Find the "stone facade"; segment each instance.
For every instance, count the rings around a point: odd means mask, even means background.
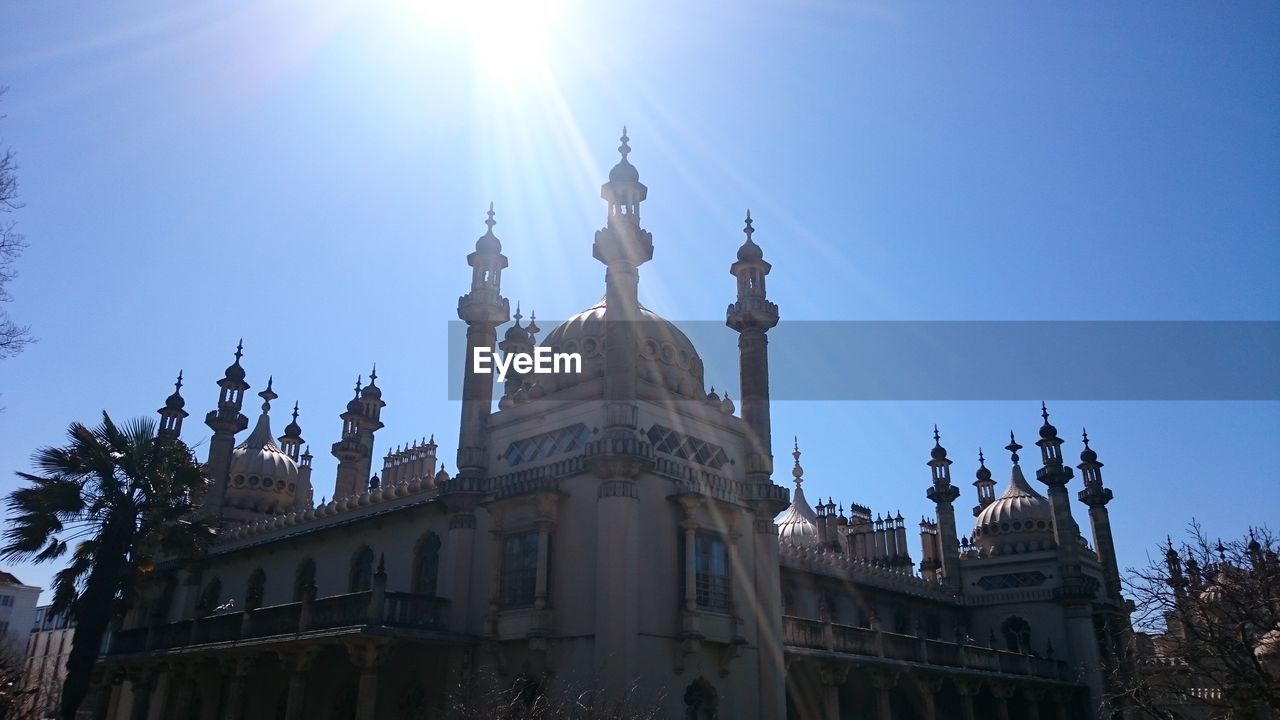
[[[775,481],[769,404],[768,333],[780,316],[764,285],[770,271],[747,214],[746,239],[730,269],[738,289],[725,321],[740,337],[741,406],[704,388],[701,358],[683,331],[639,304],[639,268],[652,256],[655,241],[639,220],[646,194],[624,133],[620,159],[601,190],[609,211],[592,250],[607,272],[604,299],[538,338],[537,322],[512,315],[500,283],[507,266],[491,208],[486,230],[467,259],[473,278],[457,312],[467,326],[467,346],[525,353],[539,345],[583,355],[582,373],[508,375],[495,403],[493,380],[470,372],[464,377],[455,476],[438,467],[434,438],[386,453],[380,475],[370,476],[383,399],[375,374],[357,385],[332,451],[339,462],[333,497],[317,505],[297,415],[277,442],[270,436],[271,382],[253,432],[237,446],[246,381],[240,351],[220,382],[218,408],[208,414],[211,482],[201,512],[224,526],[219,541],[197,562],[160,562],[142,601],[114,634],[102,663],[96,712],[111,718],[439,718],[512,687],[529,697],[592,694],[597,700],[674,718],[1081,718],[1095,715],[1106,665],[1117,661],[1128,625],[1123,602],[1111,581],[1115,562],[1105,511],[1091,513],[1097,551],[1080,538],[1064,493],[1073,472],[1060,461],[1061,442],[1046,415],[1040,434],[1042,496],[1023,477],[1014,441],[1010,489],[997,499],[985,463],[979,471],[979,521],[972,535],[957,528],[947,451],[935,442],[928,493],[938,518],[920,522],[920,566],[911,559],[905,519],[805,500],[799,448],[794,451],[794,495]],[[180,435],[184,401],[176,391],[161,410],[164,432]],[[1087,501],[1105,505],[1095,454],[1085,480],[1097,484]]]

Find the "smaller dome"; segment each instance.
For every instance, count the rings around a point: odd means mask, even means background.
[[[939,444],[936,444],[931,450],[931,458],[935,460],[947,459],[947,452],[945,448]]]
[[[755,244],[749,237],[740,247],[737,252],[737,259],[740,261],[754,261],[763,259],[763,252],[759,245]]]
[[[637,168],[630,164],[628,160],[624,157],[610,170],[609,179],[612,182],[639,182],[639,173]]]
[[[982,509],[975,521],[974,534],[976,542],[989,552],[999,550],[1001,554],[1012,552],[1025,552],[1051,547],[1054,536],[1052,507],[1048,499],[1034,490],[1027,482],[1019,465],[1014,464],[1009,485],[1001,496]]]
[[[359,397],[356,397],[347,403],[347,412],[359,414],[363,412]]]
[[[382,390],[372,382],[362,390],[361,395],[362,398],[371,399],[380,399],[382,395]]]
[[[236,361],[231,365],[227,367],[224,374],[226,379],[241,381],[245,379],[246,375],[245,371],[239,362],[239,358],[237,357]]]
[[[183,409],[185,405],[185,401],[180,394],[178,389],[165,400],[165,408],[172,410],[179,410]]]
[[[816,525],[816,514],[806,501],[802,488],[797,486],[792,503],[777,522],[779,540],[806,546],[816,546],[818,542],[818,535]]]
[[[529,336],[525,329],[519,323],[518,318],[516,323],[509,327],[504,334],[505,340],[513,342],[530,342]]]
[[[450,479],[450,475],[445,469],[443,462],[439,471],[436,473],[435,478],[436,482],[439,483],[447,481]]]

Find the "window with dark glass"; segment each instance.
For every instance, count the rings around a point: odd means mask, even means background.
[[[504,540],[502,564],[501,593],[502,607],[507,608],[531,607],[534,603],[536,592],[538,553],[538,532],[533,532],[507,535]]]
[[[302,601],[308,588],[315,587],[316,566],[314,560],[310,558],[306,558],[299,564],[295,579],[293,598],[294,602]]]
[[[350,575],[349,592],[362,592],[370,590],[372,586],[373,564],[373,551],[367,546],[363,546],[353,559]]]
[[[436,595],[439,564],[439,555],[441,544],[439,536],[434,533],[429,533],[419,544],[415,554],[413,578],[413,592],[429,595]]]
[[[1013,652],[1026,653],[1030,651],[1031,643],[1031,629],[1028,622],[1021,617],[1013,616],[1005,620],[1001,626],[1007,650]]]
[[[707,533],[698,533],[694,535],[695,543],[695,589],[696,603],[699,608],[727,611],[729,607],[729,572],[727,550],[723,540],[719,536]]]
[[[256,569],[251,575],[248,584],[245,600],[245,610],[254,610],[262,608],[266,577],[263,569]]]

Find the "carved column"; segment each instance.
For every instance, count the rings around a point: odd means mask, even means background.
[[[954,681],[961,700],[961,708],[963,720],[975,720],[974,698],[978,693],[980,689],[980,684],[975,681],[957,679]]]
[[[189,717],[192,704],[192,698],[198,676],[195,668],[189,663],[172,663],[168,669],[169,681],[172,688],[173,699],[170,704],[170,712],[177,717]]]
[[[1040,720],[1040,700],[1044,696],[1044,692],[1041,688],[1033,687],[1023,687],[1022,693],[1027,704],[1026,720]]]
[[[253,658],[247,656],[223,660],[223,673],[228,676],[229,683],[225,700],[224,720],[240,720],[245,717],[246,691],[247,682],[253,663]]]
[[[318,648],[308,648],[297,652],[280,654],[281,663],[289,673],[289,682],[286,703],[285,720],[302,720],[305,702],[306,681],[315,659],[319,652]]]
[[[351,643],[346,646],[351,661],[360,671],[355,720],[375,720],[378,690],[378,672],[385,661],[389,650],[389,642]]]
[[[924,716],[924,720],[938,720],[937,701],[936,695],[941,691],[943,684],[943,677],[935,675],[930,675],[923,678],[923,682],[921,683],[925,690],[922,696]]]
[[[998,720],[1009,720],[1009,712],[1008,701],[1013,693],[1013,689],[1010,685],[1003,683],[993,683],[991,686],[992,693],[996,700],[997,716]]]
[[[130,671],[129,676],[132,698],[131,703],[130,720],[147,720],[150,710],[152,695],[156,685],[157,673],[154,667],[143,667]]]
[[[896,674],[882,671],[873,671],[870,676],[872,685],[877,691],[877,720],[893,720],[891,690],[896,684]]]
[[[839,690],[846,680],[848,672],[848,666],[837,666],[823,664],[819,669],[822,691],[823,717],[833,720],[840,718],[839,699]]]

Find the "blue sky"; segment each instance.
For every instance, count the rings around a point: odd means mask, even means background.
[[[445,327],[470,279],[465,262],[492,199],[509,263],[503,292],[548,319],[568,316],[601,296],[603,273],[589,246],[605,215],[598,188],[615,159],[619,125],[629,124],[634,160],[651,192],[642,213],[657,250],[640,275],[642,302],[672,320],[717,320],[735,290],[728,273],[747,206],[773,271],[769,287],[786,320],[1280,319],[1280,79],[1280,8],[1273,3],[890,4],[809,0],[735,4],[558,0],[451,4],[410,0],[278,0],[210,3],[9,3],[0,8],[0,84],[7,85],[0,134],[19,154],[24,209],[15,216],[29,241],[10,309],[41,341],[0,366],[0,469],[26,469],[34,447],[60,442],[69,421],[153,413],[185,370],[189,443],[208,438],[201,421],[240,336],[254,394],[273,373],[280,407],[300,401],[302,427],[317,456],[317,496],[331,493],[334,462],[327,452],[355,378],[376,361],[387,404],[377,451],[434,432],[452,469],[458,406],[445,398]],[[1278,516],[1272,471],[1280,414],[1277,402],[1068,402],[1047,398],[1074,458],[1078,428],[1087,424],[1117,498],[1110,507],[1123,565],[1140,564],[1154,545],[1196,516],[1211,533],[1231,534]],[[1007,430],[1034,440],[1039,397],[1022,402],[780,402],[774,406],[775,450],[784,469],[791,435],[801,436],[810,493],[915,517],[933,512],[924,496],[931,425],[939,423],[962,490],[961,531],[967,528],[976,447],[985,446],[998,480],[1007,480]],[[22,580],[45,586],[55,567],[15,567]],[[735,378],[707,378],[735,394]]]

